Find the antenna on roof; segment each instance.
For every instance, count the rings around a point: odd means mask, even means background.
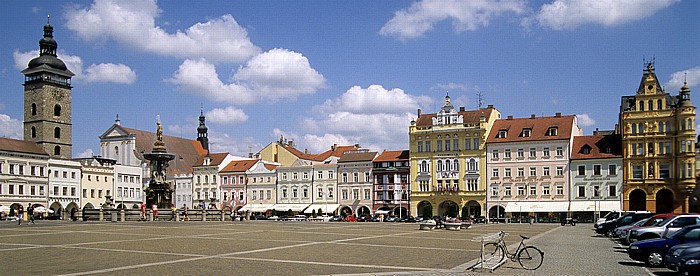
[[[478,109],[481,109],[483,105],[484,95],[482,91],[477,90],[476,96],[477,94],[477,99]]]

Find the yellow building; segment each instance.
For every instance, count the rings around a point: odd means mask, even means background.
[[[352,146],[339,146],[335,144],[331,146],[329,150],[323,152],[318,154],[310,154],[306,148],[303,152],[295,148],[295,145],[293,141],[284,139],[284,137],[280,137],[279,141],[272,142],[259,151],[256,155],[252,157],[271,162],[278,163],[282,166],[288,167],[295,165],[328,164],[335,164],[345,151],[352,150],[358,150],[360,147],[358,143]]]
[[[442,216],[459,217],[480,216],[484,209],[486,198],[486,156],[485,141],[495,120],[500,118],[500,112],[491,105],[486,108],[475,110],[465,111],[464,107],[460,107],[459,111],[455,110],[447,95],[444,104],[439,112],[430,114],[422,114],[419,108],[417,120],[411,122],[409,129],[410,149],[411,199],[411,214],[417,216]]]
[[[622,130],[623,154],[623,209],[628,210],[646,210],[659,213],[680,213],[689,212],[688,200],[695,187],[695,153],[694,149],[695,131],[695,109],[690,100],[690,90],[687,84],[682,87],[678,96],[672,96],[663,90],[655,73],[653,63],[647,63],[638,90],[634,96],[623,96],[620,111],[620,126]]]

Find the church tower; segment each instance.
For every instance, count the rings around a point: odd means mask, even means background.
[[[208,129],[205,124],[205,117],[203,114],[203,110],[201,109],[200,108],[199,125],[197,129],[198,133],[197,139],[205,150],[209,150],[208,145],[208,135],[207,133]]]
[[[75,75],[67,68],[64,62],[57,58],[57,43],[53,38],[53,26],[48,22],[44,27],[44,36],[39,42],[40,49],[39,56],[30,61],[27,68],[21,72],[25,75],[24,90],[24,123],[23,128],[24,140],[33,141],[40,145],[51,158],[57,158],[68,159],[72,158],[71,87],[71,77]]]

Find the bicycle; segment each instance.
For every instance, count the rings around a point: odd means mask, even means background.
[[[506,256],[513,262],[517,261],[525,270],[536,270],[542,265],[544,257],[544,252],[533,246],[524,244],[524,240],[528,239],[530,238],[520,235],[522,239],[518,247],[512,255],[509,251],[503,238],[508,234],[500,230],[499,234],[499,238],[497,242],[491,242],[483,244],[483,251],[482,253],[485,259],[490,260],[498,260],[499,263],[503,261]]]

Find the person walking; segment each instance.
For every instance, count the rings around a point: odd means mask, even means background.
[[[71,209],[70,214],[71,221],[76,221],[77,217],[76,216],[77,211],[76,208],[72,208],[74,209]]]
[[[27,214],[29,219],[31,223],[31,224],[35,224],[34,219],[34,208],[31,203],[28,206],[27,210]]]
[[[152,206],[152,210],[154,217],[154,221],[157,221],[158,219],[158,209],[157,204],[153,204]]]
[[[140,217],[139,221],[146,221],[146,206],[143,202],[140,206]]]
[[[169,221],[173,221],[177,219],[176,218],[177,209],[174,204],[171,204],[171,218],[170,216]]]
[[[188,209],[186,204],[183,204],[182,215],[183,213],[183,221],[185,220],[189,221],[188,213]]]
[[[24,209],[23,205],[20,204],[18,207],[18,212],[17,216],[18,220],[18,225],[21,225],[23,218]]]

